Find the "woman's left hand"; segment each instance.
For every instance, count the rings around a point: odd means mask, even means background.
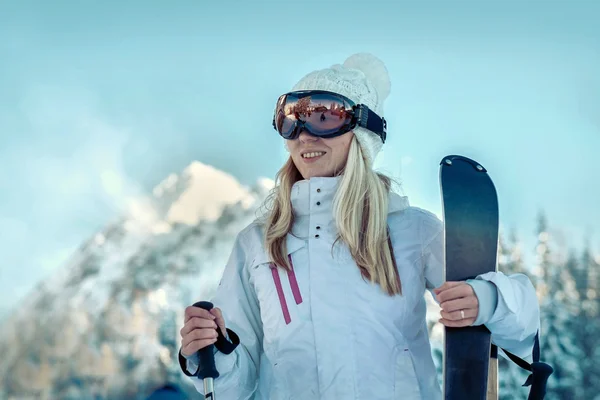
[[[441,314],[441,318],[439,322],[448,327],[464,327],[472,325],[478,316],[479,308],[479,303],[476,295],[472,287],[465,282],[454,282],[450,281],[445,283],[440,287],[433,290],[442,309]]]

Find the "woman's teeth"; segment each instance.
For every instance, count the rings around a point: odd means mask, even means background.
[[[307,153],[302,155],[303,158],[312,158],[324,155],[326,153],[322,152],[314,152],[310,153]]]

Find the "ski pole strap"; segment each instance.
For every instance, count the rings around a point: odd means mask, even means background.
[[[528,400],[542,400],[546,393],[547,382],[549,377],[553,372],[553,368],[548,364],[539,361],[540,359],[539,330],[535,335],[532,357],[533,362],[531,364],[504,349],[502,349],[509,358],[511,360],[520,367],[531,372],[523,386],[531,386]]]
[[[226,330],[229,340],[227,340],[220,329],[217,329],[218,333],[218,336],[217,340],[214,344],[217,350],[227,355],[233,352],[240,342],[238,335],[233,331],[226,327]]]
[[[221,329],[217,329],[218,335],[217,340],[214,344],[215,348],[219,351],[227,355],[233,352],[240,342],[238,335],[233,331],[228,328],[225,329],[230,340],[227,340],[222,333]],[[187,365],[186,358],[182,355],[180,350],[178,355],[178,359],[180,367],[183,372],[186,376],[193,377],[197,376],[200,370],[200,364],[194,373],[192,374],[187,371]]]

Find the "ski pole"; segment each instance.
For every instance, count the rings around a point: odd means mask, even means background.
[[[489,364],[488,371],[488,380],[487,395],[486,400],[498,400],[498,349],[496,345],[492,344],[491,347]]]
[[[215,400],[214,387],[214,379],[219,378],[219,373],[216,368],[214,357],[214,345],[211,344],[198,351],[199,361],[199,366],[197,374],[198,379],[203,379],[205,399]],[[196,302],[193,306],[201,308],[210,311],[213,307],[212,302],[202,301],[200,302]]]

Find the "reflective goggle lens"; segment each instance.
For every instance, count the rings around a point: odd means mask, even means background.
[[[305,93],[300,92],[287,94],[280,97],[275,111],[275,127],[282,137],[289,139],[296,137],[299,133],[303,129],[316,136],[325,137],[330,137],[347,132],[352,124],[353,113],[352,104],[340,96],[332,93]]]

